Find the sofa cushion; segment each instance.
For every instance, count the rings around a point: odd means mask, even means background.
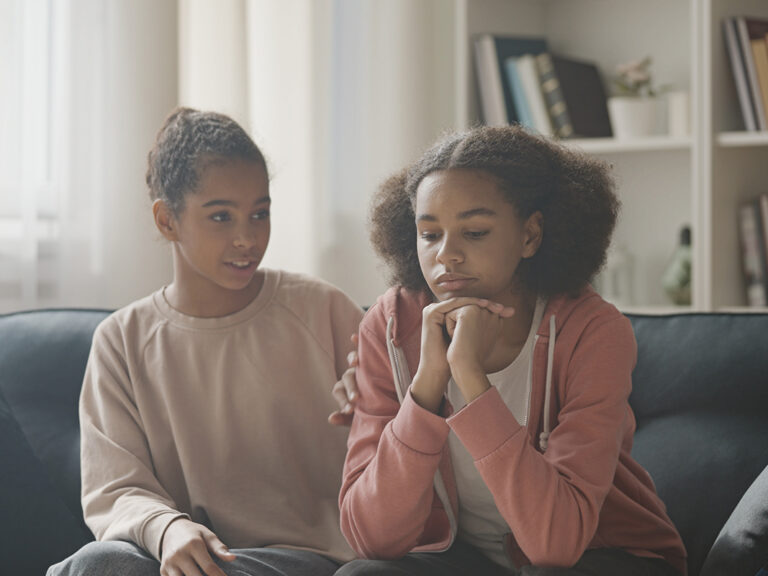
[[[768,420],[765,416],[768,394],[765,377],[768,371],[768,314],[685,314],[676,316],[652,316],[630,315],[638,343],[638,363],[633,374],[633,391],[630,399],[637,421],[633,455],[650,473],[673,521],[679,530],[688,551],[689,574],[698,574],[717,535],[741,496],[768,463]]]

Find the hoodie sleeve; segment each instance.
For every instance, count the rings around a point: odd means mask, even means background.
[[[131,386],[118,326],[112,319],[108,319],[97,330],[94,337],[80,399],[82,495],[82,503],[85,521],[98,540],[127,540],[135,543],[159,560],[162,536],[170,523],[180,517],[189,517],[175,509],[175,505],[154,474],[146,438],[138,411],[132,399]]]
[[[602,505],[611,487],[623,444],[632,436],[634,423],[628,403],[631,386],[631,375],[636,359],[636,346],[630,322],[622,315],[590,323],[580,336],[567,365],[555,370],[561,405],[544,455],[534,448],[525,429],[516,421],[496,389],[492,388],[449,419],[448,423],[467,448],[522,551],[533,565],[571,566],[577,562],[595,535]]]
[[[357,378],[360,395],[349,437],[340,498],[341,528],[346,539],[359,555],[370,558],[399,558],[417,546],[436,541],[434,528],[430,524],[435,508],[441,509],[442,505],[434,492],[433,482],[449,432],[445,419],[422,408],[407,394],[401,407],[397,398],[385,340],[386,322],[380,306],[374,306],[364,318],[360,332]]]

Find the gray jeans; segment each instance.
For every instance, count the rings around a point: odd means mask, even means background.
[[[496,576],[515,574],[522,576],[681,576],[678,572],[663,560],[638,557],[619,549],[600,549],[588,550],[573,568],[549,568],[533,566],[525,566],[517,573],[492,562],[476,549],[458,540],[449,551],[441,553],[411,553],[398,560],[354,560],[344,565],[336,572],[336,576]]]
[[[133,543],[121,541],[90,542],[73,555],[48,569],[47,576],[159,576],[160,563]],[[214,558],[223,571],[229,576],[332,576],[340,564],[332,560],[311,552],[276,548],[254,548],[250,549],[231,549],[237,558],[229,563]]]

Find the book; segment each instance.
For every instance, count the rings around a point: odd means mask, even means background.
[[[476,74],[478,83],[482,121],[487,125],[491,126],[506,125],[514,119],[506,108],[502,84],[502,78],[498,71],[496,53],[493,38],[486,35],[475,39],[474,45]]]
[[[594,63],[570,58],[551,53],[552,64],[559,83],[572,126],[574,137],[612,137],[613,133],[608,113],[606,92],[600,72]]]
[[[535,59],[533,55],[528,54],[515,58],[514,61],[532,117],[535,130],[543,135],[549,136],[553,134],[553,128],[542,91]]]
[[[573,128],[568,110],[560,86],[559,80],[555,72],[550,53],[544,52],[535,57],[541,91],[543,95],[554,134],[560,138],[570,138],[573,134]]]
[[[761,96],[761,105],[764,113],[768,118],[768,46],[764,37],[751,39],[750,44],[755,65]]]
[[[747,81],[750,91],[754,108],[756,121],[757,130],[768,130],[768,123],[766,120],[766,112],[763,108],[762,103],[762,97],[756,68],[753,56],[750,42],[751,34],[755,34],[760,25],[760,21],[743,17],[736,17],[735,21],[746,73]]]
[[[484,34],[474,38],[474,49],[482,117],[485,123],[491,125],[502,125],[518,121],[512,90],[506,78],[505,62],[508,58],[528,54],[538,54],[547,50],[547,43],[543,37],[504,36]]]
[[[530,129],[535,129],[535,127],[525,94],[521,80],[518,73],[515,56],[505,60],[505,67],[506,75],[513,97],[515,109],[518,121],[520,124]]]
[[[759,89],[760,99],[761,110],[766,121],[766,125],[762,129],[768,129],[768,52],[766,52],[766,35],[768,35],[768,20],[747,17],[744,20],[750,44],[752,58],[755,65],[755,70]]]
[[[763,220],[759,199],[753,199],[741,204],[739,210],[739,227],[741,250],[743,272],[747,302],[749,306],[758,307],[766,306],[768,302],[768,277],[765,240],[763,230]]]
[[[741,48],[741,44],[738,39],[735,19],[726,17],[723,21],[723,27],[726,47],[738,96],[743,121],[747,131],[754,131],[758,130],[751,90],[748,85],[747,75],[743,56]]]

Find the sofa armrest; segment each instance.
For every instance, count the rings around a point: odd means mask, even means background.
[[[760,569],[768,565],[768,467],[766,467],[744,494],[720,532],[707,557],[700,576],[755,576]]]
[[[44,574],[47,566],[63,559],[91,540],[93,536],[87,531],[58,496],[42,463],[38,460],[13,416],[4,398],[0,396],[0,482],[0,559],[3,574]]]

